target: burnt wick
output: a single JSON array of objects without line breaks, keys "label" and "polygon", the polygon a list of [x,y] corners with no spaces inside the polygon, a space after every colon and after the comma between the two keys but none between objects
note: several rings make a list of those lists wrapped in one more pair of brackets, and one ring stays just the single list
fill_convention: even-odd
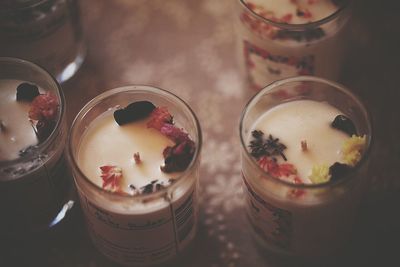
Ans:
[{"label": "burnt wick", "polygon": [[301,143],[301,148],[303,152],[307,152],[308,151],[308,147],[307,142],[306,140],[302,140]]},{"label": "burnt wick", "polygon": [[136,164],[141,164],[142,161],[140,156],[139,152],[135,152],[137,153],[134,153],[133,157]]}]

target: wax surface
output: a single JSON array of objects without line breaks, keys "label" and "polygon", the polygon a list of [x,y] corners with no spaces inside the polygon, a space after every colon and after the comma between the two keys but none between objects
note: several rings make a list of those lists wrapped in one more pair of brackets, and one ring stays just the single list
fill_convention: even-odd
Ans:
[{"label": "wax surface", "polygon": [[[341,149],[343,144],[349,137],[344,133],[329,126],[337,115],[342,114],[339,110],[326,103],[309,100],[298,100],[279,105],[269,110],[260,117],[253,125],[252,130],[262,130],[266,136],[270,134],[288,147],[283,151],[287,158],[287,162],[292,164],[297,168],[298,176],[302,179],[304,183],[312,183],[308,178],[314,165],[325,164],[329,166],[336,162],[341,162]],[[307,143],[307,151],[302,150],[301,143],[304,139]],[[282,158],[278,157],[279,162],[283,162]]]},{"label": "wax surface", "polygon": [[[295,1],[291,0],[245,0],[245,3],[251,7],[253,11],[262,16],[268,19],[282,22],[284,21],[290,24],[300,24],[307,23],[320,20],[334,13],[338,8],[331,0],[299,0]],[[289,14],[292,16],[290,20],[283,18]],[[298,16],[298,10],[301,10],[304,14]]]},{"label": "wax surface", "polygon": [[0,80],[0,97],[1,101],[0,110],[0,119],[5,127],[5,130],[0,132],[0,160],[12,160],[19,157],[19,151],[32,145],[36,145],[38,141],[28,116],[28,114],[30,107],[30,102],[22,101],[16,101],[16,90],[17,86],[25,81],[4,79],[5,80]]},{"label": "wax surface", "polygon": [[[112,111],[105,113],[94,120],[84,134],[79,147],[78,156],[78,165],[86,176],[92,181],[100,187],[102,187],[102,182],[100,166],[109,165],[114,165],[122,168],[123,178],[121,182],[121,189],[127,193],[133,193],[129,186],[131,184],[138,188],[144,186],[150,182],[155,180],[167,182],[169,178],[177,177],[177,173],[164,173],[160,170],[160,166],[164,164],[163,150],[168,146],[174,146],[173,142],[158,131],[152,128],[146,126],[148,119],[133,122],[120,126],[115,122]],[[141,160],[141,164],[136,164],[133,156],[135,152],[139,152]]]}]

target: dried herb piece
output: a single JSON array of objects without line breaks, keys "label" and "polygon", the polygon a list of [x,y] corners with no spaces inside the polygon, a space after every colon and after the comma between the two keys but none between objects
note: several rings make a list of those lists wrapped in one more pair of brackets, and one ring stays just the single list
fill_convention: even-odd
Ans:
[{"label": "dried herb piece", "polygon": [[263,156],[275,156],[279,155],[286,161],[288,160],[287,159],[283,152],[286,148],[287,147],[283,144],[279,142],[279,138],[275,138],[271,135],[269,135],[267,139],[264,139],[264,134],[262,131],[258,130],[253,130],[252,133],[253,140],[250,141],[250,145],[249,145],[251,152],[250,150],[251,155],[257,159]]},{"label": "dried herb piece", "polygon": [[16,97],[17,101],[31,101],[36,97],[39,95],[40,95],[38,87],[36,85],[28,83],[22,83],[17,87],[16,91],[17,89]]},{"label": "dried herb piece", "polygon": [[331,124],[332,127],[337,129],[346,133],[350,136],[357,134],[356,128],[354,124],[351,120],[351,119],[347,117],[344,115],[337,115],[334,120]]},{"label": "dried herb piece", "polygon": [[148,101],[138,101],[130,104],[124,108],[116,110],[113,115],[115,120],[118,124],[119,125],[123,125],[127,123],[143,119],[150,115],[155,108],[154,104]]},{"label": "dried herb piece", "polygon": [[29,112],[29,118],[33,120],[56,120],[56,116],[57,118],[59,104],[56,96],[50,92],[45,93],[47,94],[42,94],[35,97],[31,104],[31,106]]},{"label": "dried herb piece", "polygon": [[337,162],[335,162],[329,169],[329,173],[331,176],[330,180],[334,181],[340,179],[347,173],[351,170],[351,167],[349,165]]},{"label": "dried herb piece", "polygon": [[36,124],[36,134],[39,141],[39,142],[43,142],[44,141],[49,137],[56,125],[56,122],[53,120],[39,120]]}]

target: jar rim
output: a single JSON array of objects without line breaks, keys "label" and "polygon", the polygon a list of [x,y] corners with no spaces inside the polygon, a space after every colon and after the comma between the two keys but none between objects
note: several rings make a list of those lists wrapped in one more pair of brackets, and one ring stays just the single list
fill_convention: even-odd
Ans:
[{"label": "jar rim", "polygon": [[248,6],[245,2],[245,0],[237,0],[245,10],[249,12],[253,17],[266,23],[285,30],[291,30],[296,31],[313,28],[316,28],[332,21],[342,14],[346,9],[347,11],[352,1],[353,0],[348,0],[343,3],[336,11],[325,17],[321,19],[314,21],[306,23],[292,24],[281,22],[277,22],[270,19],[264,17],[258,14],[250,8]]}]

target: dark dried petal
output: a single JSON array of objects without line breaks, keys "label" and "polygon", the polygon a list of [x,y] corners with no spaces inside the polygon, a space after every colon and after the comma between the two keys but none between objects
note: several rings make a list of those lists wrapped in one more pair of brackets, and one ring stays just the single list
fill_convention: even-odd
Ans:
[{"label": "dark dried petal", "polygon": [[332,127],[342,131],[346,133],[350,136],[357,134],[356,128],[354,124],[351,120],[351,119],[343,115],[337,115],[334,120],[331,124]]},{"label": "dark dried petal", "polygon": [[187,140],[183,142],[176,145],[172,147],[168,147],[164,149],[163,154],[165,159],[164,162],[164,166],[160,167],[162,171],[167,173],[183,171],[187,168],[191,161],[193,157],[195,150],[195,146],[194,142],[190,140]]},{"label": "dark dried petal", "polygon": [[37,96],[40,94],[37,86],[33,84],[27,83],[21,83],[19,86],[18,84],[16,96],[17,101],[31,101]]},{"label": "dark dried petal", "polygon": [[331,176],[331,180],[333,181],[341,179],[343,176],[351,170],[351,167],[348,165],[337,162],[336,162],[329,168],[329,172]]},{"label": "dark dried petal", "polygon": [[155,108],[154,104],[148,101],[137,101],[139,102],[134,102],[130,104],[126,107],[122,109],[116,110],[114,113],[114,118],[116,122],[120,125],[122,125],[131,122],[143,119],[150,115],[151,113]]}]

